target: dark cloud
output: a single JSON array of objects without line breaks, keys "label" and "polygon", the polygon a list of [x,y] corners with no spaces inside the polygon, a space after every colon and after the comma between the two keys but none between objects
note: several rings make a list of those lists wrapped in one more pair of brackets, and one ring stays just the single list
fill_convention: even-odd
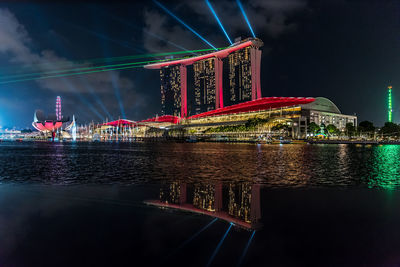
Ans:
[{"label": "dark cloud", "polygon": [[[63,68],[79,68],[81,66],[63,57],[58,56],[54,51],[48,50],[43,50],[36,54],[30,47],[33,41],[30,37],[24,26],[17,19],[8,9],[0,9],[0,34],[0,52],[8,54],[11,62],[21,63],[27,66],[32,67],[38,72],[54,71],[55,66],[63,66]],[[85,93],[87,90],[80,77],[70,77],[67,82],[63,83],[56,79],[48,79],[36,80],[40,87],[59,93],[71,92],[71,87],[75,88],[76,92]],[[86,85],[95,88],[97,93],[101,93],[110,92],[113,85],[112,76],[104,73],[93,73],[85,76]],[[133,82],[128,78],[123,78],[117,72],[114,76],[115,78],[114,85],[122,89],[133,90]]]},{"label": "dark cloud", "polygon": [[[306,2],[302,0],[273,0],[267,1],[260,0],[256,1],[249,1],[249,3],[244,3],[244,7],[254,29],[258,33],[267,33],[271,38],[276,38],[285,33],[295,30],[297,26],[294,22],[289,22],[288,18],[293,14],[306,8]],[[190,49],[196,49],[204,47],[204,43],[193,34],[171,17],[161,11],[154,8],[144,10],[145,27],[144,32],[148,31],[164,37],[166,40],[175,42],[179,39],[179,44]],[[206,4],[204,0],[197,0],[195,1],[186,1],[181,5],[178,6],[177,11],[180,11],[178,17],[187,15],[188,12],[195,20],[197,25],[201,25],[201,29],[207,28],[213,30],[207,32],[206,39],[210,40],[218,46],[226,45],[227,40],[221,35],[222,33],[215,19]],[[251,35],[249,29],[235,1],[221,0],[223,1],[212,1],[212,6],[216,11],[232,40],[238,36],[246,37]],[[156,39],[148,35],[144,34],[144,47],[150,51],[161,51],[165,49],[175,50],[175,48],[169,44]],[[171,4],[169,8],[175,8]],[[197,27],[191,25],[192,29]],[[202,35],[202,30],[198,32]]]}]

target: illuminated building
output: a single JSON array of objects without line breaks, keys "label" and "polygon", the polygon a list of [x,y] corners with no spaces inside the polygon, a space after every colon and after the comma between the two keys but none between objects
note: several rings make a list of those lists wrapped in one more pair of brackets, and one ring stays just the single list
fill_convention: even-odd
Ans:
[{"label": "illuminated building", "polygon": [[206,59],[204,60],[198,61],[193,64],[194,74],[194,114],[198,114],[215,109],[216,94],[215,87],[215,61],[212,59]]},{"label": "illuminated building", "polygon": [[317,97],[314,102],[307,104],[301,106],[301,115],[298,119],[293,121],[293,122],[297,124],[296,129],[295,127],[296,134],[299,138],[303,138],[309,135],[311,133],[307,133],[307,127],[312,121],[318,125],[324,124],[326,126],[331,124],[341,131],[344,131],[347,123],[351,123],[353,126],[357,126],[357,115],[348,115],[342,114],[338,108],[333,102],[326,98],[322,97]]},{"label": "illuminated building", "polygon": [[[207,111],[224,107],[224,97],[227,85],[224,85],[224,64],[230,64],[229,71],[230,90],[228,94],[229,104],[233,104],[261,98],[260,72],[261,54],[259,48],[263,45],[262,41],[256,38],[249,38],[242,41],[240,40],[227,48],[214,52],[202,55],[176,60],[171,60],[163,62],[146,65],[145,68],[150,69],[160,69],[161,87],[161,98],[162,114],[178,116],[185,118],[188,116],[188,103],[187,66],[195,64],[194,69],[194,78],[195,86],[189,86],[195,88],[195,92],[189,92],[195,94],[195,101],[192,114],[197,114],[202,111]],[[245,52],[237,52],[242,50]],[[233,56],[229,57],[233,52]]]},{"label": "illuminated building", "polygon": [[214,110],[191,116],[181,122],[186,128],[192,132],[203,132],[209,128],[230,125],[244,125],[249,119],[261,119],[266,122],[267,128],[262,130],[265,132],[271,132],[271,128],[278,124],[285,123],[291,128],[292,138],[306,138],[310,134],[307,130],[308,125],[313,122],[318,125],[325,124],[325,126],[332,124],[336,126],[339,130],[344,130],[348,122],[356,126],[357,124],[357,116],[342,114],[335,104],[328,99],[321,97],[314,98],[294,97],[266,97],[260,99],[246,102]]},{"label": "illuminated building", "polygon": [[258,46],[249,46],[243,49],[234,52],[228,55],[228,56],[224,61],[224,74],[225,78],[224,83],[224,96],[228,105],[231,105],[261,98],[260,72],[261,58],[261,50],[259,50],[260,43]]},{"label": "illuminated building", "polygon": [[388,122],[392,122],[392,86],[388,86]]},{"label": "illuminated building", "polygon": [[33,127],[39,131],[44,132],[54,132],[58,129],[62,127],[63,123],[69,122],[69,118],[63,118],[61,114],[61,98],[58,96],[56,100],[56,114],[49,114],[47,117],[42,110],[36,110],[34,114],[34,120],[32,124]]},{"label": "illuminated building", "polygon": [[160,69],[161,89],[161,111],[162,115],[167,115],[180,116],[181,110],[181,75],[179,66],[171,66]]}]

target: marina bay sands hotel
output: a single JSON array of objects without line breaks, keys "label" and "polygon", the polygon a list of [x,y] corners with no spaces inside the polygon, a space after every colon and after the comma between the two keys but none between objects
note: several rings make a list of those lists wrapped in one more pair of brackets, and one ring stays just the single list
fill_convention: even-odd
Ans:
[{"label": "marina bay sands hotel", "polygon": [[263,42],[256,38],[249,38],[242,40],[237,40],[229,47],[205,54],[177,59],[170,59],[160,62],[143,66],[148,69],[156,69],[160,71],[161,87],[161,115],[146,121],[169,123],[184,128],[192,132],[203,133],[213,127],[228,125],[243,125],[248,121],[255,118],[268,121],[269,133],[273,126],[283,123],[290,127],[293,138],[305,138],[310,135],[308,125],[313,122],[320,126],[334,124],[340,131],[344,131],[347,123],[357,126],[357,116],[343,114],[333,102],[323,97],[262,97],[260,80],[261,58]]},{"label": "marina bay sands hotel", "polygon": [[263,42],[259,39],[255,38],[249,38],[245,40],[237,40],[234,44],[227,48],[214,52],[202,55],[193,56],[193,57],[146,65],[145,68],[150,69],[159,69],[161,81],[161,111],[162,115],[172,115],[184,118],[205,112],[261,98],[260,72],[261,60],[261,51],[259,48],[263,46]]}]

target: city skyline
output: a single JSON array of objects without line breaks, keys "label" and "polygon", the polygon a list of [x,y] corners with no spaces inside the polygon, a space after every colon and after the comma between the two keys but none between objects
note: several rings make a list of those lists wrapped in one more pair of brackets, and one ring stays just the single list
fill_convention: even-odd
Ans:
[{"label": "city skyline", "polygon": [[[261,3],[242,1],[243,6],[249,16],[255,35],[264,41],[261,68],[261,86],[262,96],[297,96],[326,97],[337,103],[345,114],[357,113],[359,121],[370,120],[381,126],[387,119],[386,89],[389,84],[393,86],[393,122],[399,122],[400,114],[396,107],[399,99],[396,88],[400,87],[394,72],[398,63],[398,37],[395,30],[399,25],[397,13],[399,7],[394,1],[378,4],[382,11],[374,16],[374,24],[368,20],[378,1],[352,1],[348,2],[326,1],[319,3],[311,1],[286,1]],[[207,44],[170,16],[154,2],[141,2],[130,4],[124,2],[89,4],[59,2],[51,5],[44,1],[33,3],[1,3],[0,19],[7,27],[0,34],[1,77],[5,78],[25,70],[25,66],[43,64],[47,62],[65,63],[96,58],[133,55],[155,52],[167,52],[211,48]],[[79,123],[125,118],[136,120],[151,118],[161,113],[159,73],[139,68],[80,76],[3,84],[0,93],[0,126],[29,128],[34,110],[40,108],[48,113],[52,112],[55,97],[59,95],[63,97],[63,109],[68,114],[75,114]],[[189,1],[184,3],[170,2],[161,3],[197,31],[215,47],[226,47],[229,43],[204,1]],[[238,36],[249,37],[251,33],[235,1],[212,2],[231,40]],[[74,14],[74,20],[64,9],[73,9],[76,4],[80,7]],[[42,71],[49,71],[49,66],[38,69]],[[37,16],[26,16],[27,12],[33,12]],[[128,12],[133,12],[135,16],[128,16]]]}]

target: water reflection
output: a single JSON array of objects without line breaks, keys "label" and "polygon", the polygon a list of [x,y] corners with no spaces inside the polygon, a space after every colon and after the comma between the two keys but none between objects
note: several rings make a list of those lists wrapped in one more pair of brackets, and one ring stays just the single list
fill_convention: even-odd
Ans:
[{"label": "water reflection", "polygon": [[[178,178],[191,185],[204,182],[215,186],[219,183],[223,183],[224,187],[231,183],[250,182],[269,187],[299,188],[320,187],[360,187],[390,189],[398,189],[400,185],[400,146],[394,145],[371,146],[335,145],[267,145],[199,143],[192,144],[178,143],[73,143],[18,143],[18,144],[3,142],[0,146],[0,183],[18,183],[23,182],[53,184],[121,184],[125,185],[172,182]],[[197,188],[196,194],[212,193],[215,188]],[[213,207],[219,203],[210,203]]]},{"label": "water reflection", "polygon": [[261,225],[260,221],[261,217],[260,196],[260,185],[249,182],[229,183],[224,183],[220,182],[214,183],[194,183],[190,184],[180,181],[171,182],[163,184],[160,189],[159,199],[145,201],[146,204],[152,205],[163,208],[168,208],[196,213],[206,215],[224,220],[238,226],[249,230],[254,229],[259,229]]},{"label": "water reflection", "polygon": [[400,147],[396,145],[388,145],[379,147],[379,149],[375,151],[372,163],[372,167],[368,181],[368,188],[379,187],[385,189],[394,189],[399,186],[400,167],[399,163]]}]

